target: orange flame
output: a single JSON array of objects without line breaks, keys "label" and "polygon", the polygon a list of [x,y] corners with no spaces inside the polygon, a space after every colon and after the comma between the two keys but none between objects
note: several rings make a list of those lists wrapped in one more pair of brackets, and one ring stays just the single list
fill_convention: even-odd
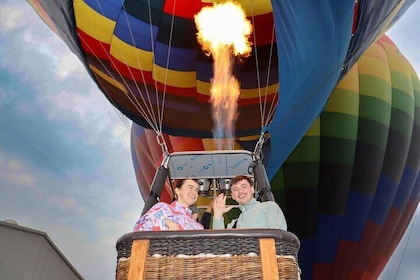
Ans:
[{"label": "orange flame", "polygon": [[227,2],[220,4],[216,4],[212,7],[204,7],[195,17],[195,22],[198,29],[197,38],[203,49],[207,55],[212,55],[214,60],[214,75],[211,81],[210,93],[211,97],[213,119],[215,126],[213,133],[213,137],[217,139],[224,139],[227,141],[219,141],[219,150],[224,148],[233,149],[233,140],[235,133],[235,126],[237,115],[237,103],[240,93],[240,87],[239,83],[232,73],[232,68],[234,61],[234,55],[248,56],[251,51],[251,44],[248,39],[252,31],[252,25],[246,18],[245,13],[240,5],[232,2]]}]

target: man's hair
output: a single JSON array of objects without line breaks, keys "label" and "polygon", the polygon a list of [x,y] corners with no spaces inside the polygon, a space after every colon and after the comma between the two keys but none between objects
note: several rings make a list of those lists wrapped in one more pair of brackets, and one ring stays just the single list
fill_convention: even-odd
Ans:
[{"label": "man's hair", "polygon": [[238,175],[234,177],[230,182],[230,186],[232,186],[237,183],[243,180],[244,180],[248,181],[251,186],[253,186],[253,182],[252,179],[247,176],[243,175]]}]

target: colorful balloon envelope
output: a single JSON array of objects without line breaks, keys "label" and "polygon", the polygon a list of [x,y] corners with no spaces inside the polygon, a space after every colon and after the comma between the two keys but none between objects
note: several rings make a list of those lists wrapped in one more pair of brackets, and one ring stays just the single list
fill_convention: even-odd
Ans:
[{"label": "colorful balloon envelope", "polygon": [[[194,17],[202,8],[223,1],[199,0],[124,0],[73,0],[27,0],[44,20],[68,45],[84,64],[98,86],[113,105],[139,125],[157,130],[161,130],[167,134],[201,138],[212,137],[213,123],[209,101],[209,88],[213,73],[212,58],[205,55],[197,41]],[[250,38],[253,48],[250,58],[236,59],[233,72],[241,87],[235,133],[239,137],[254,135],[267,131],[275,142],[282,143],[282,150],[270,155],[278,163],[267,172],[273,175],[321,111],[332,89],[369,45],[397,19],[403,14],[413,1],[409,0],[402,3],[396,0],[377,1],[331,0],[318,1],[308,0],[293,1],[267,0],[239,0],[254,28]]]},{"label": "colorful balloon envelope", "polygon": [[[389,38],[384,35],[372,45],[334,89],[324,109],[280,168],[269,178],[275,198],[285,212],[289,229],[301,239],[299,262],[304,279],[376,279],[388,261],[406,229],[418,204],[420,195],[420,181],[418,177],[420,164],[420,83],[415,71]],[[133,124],[132,133],[132,156],[140,191],[144,198],[148,195],[154,172],[160,163],[162,152],[153,132]],[[170,151],[211,150],[215,148],[211,139],[165,136]],[[235,145],[236,149],[248,149],[255,145],[256,139],[238,138]],[[282,144],[271,140],[264,146],[264,154],[272,154],[282,149]],[[171,199],[170,186],[165,186],[163,199]],[[273,167],[273,159],[265,156],[264,161],[267,168]],[[206,204],[209,199],[202,199],[199,203]]]}]

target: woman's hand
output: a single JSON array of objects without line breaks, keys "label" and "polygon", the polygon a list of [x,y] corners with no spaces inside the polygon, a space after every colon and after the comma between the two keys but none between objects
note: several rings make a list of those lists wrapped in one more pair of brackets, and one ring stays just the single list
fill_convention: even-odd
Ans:
[{"label": "woman's hand", "polygon": [[226,206],[226,201],[227,197],[222,193],[215,198],[213,205],[214,218],[219,219],[223,219],[223,214],[227,213],[229,211],[234,207],[232,206]]},{"label": "woman's hand", "polygon": [[166,229],[171,230],[179,230],[181,229],[179,225],[176,223],[168,219],[165,219],[165,223]]}]

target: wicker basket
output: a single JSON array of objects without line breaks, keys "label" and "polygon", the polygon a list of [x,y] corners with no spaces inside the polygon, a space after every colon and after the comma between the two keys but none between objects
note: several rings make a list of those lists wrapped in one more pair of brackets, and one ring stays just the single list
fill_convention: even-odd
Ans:
[{"label": "wicker basket", "polygon": [[[141,277],[136,279],[228,279],[300,279],[300,271],[297,261],[297,254],[300,247],[299,241],[294,234],[280,230],[270,229],[252,229],[248,230],[237,229],[233,230],[174,231],[150,232],[137,232],[124,235],[117,242],[117,257],[116,280],[124,280],[129,279],[132,246],[137,241],[146,241],[147,247],[147,252],[143,252],[145,257],[140,259],[141,265],[136,262],[131,266],[139,265],[144,267],[144,271]],[[269,270],[270,263],[274,264],[274,270]],[[273,244],[268,247],[261,244]]]}]

